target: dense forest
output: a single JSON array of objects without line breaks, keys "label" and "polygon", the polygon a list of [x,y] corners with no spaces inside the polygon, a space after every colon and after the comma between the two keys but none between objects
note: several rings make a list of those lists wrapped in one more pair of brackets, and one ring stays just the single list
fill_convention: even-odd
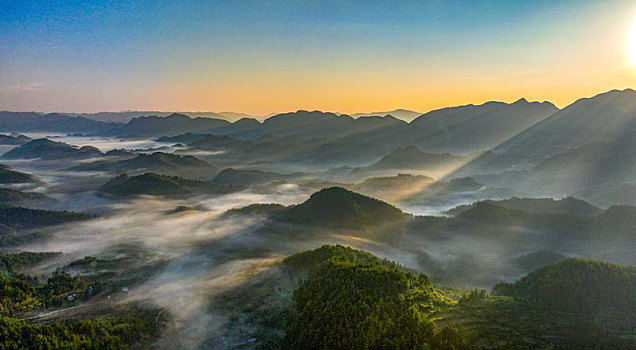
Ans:
[{"label": "dense forest", "polygon": [[500,283],[493,288],[493,294],[510,296],[523,298],[536,307],[579,313],[583,311],[589,314],[608,312],[621,312],[636,313],[636,268],[594,260],[575,258],[569,258],[553,265],[549,265],[531,273],[514,284]]},{"label": "dense forest", "polygon": [[315,193],[305,202],[289,209],[278,216],[277,220],[290,223],[353,229],[375,226],[411,218],[410,216],[397,208],[385,202],[338,187],[330,187]]},{"label": "dense forest", "polygon": [[29,229],[78,221],[90,219],[93,216],[83,213],[70,212],[65,210],[61,211],[34,209],[4,205],[0,205],[0,233],[3,232],[2,227],[4,227],[6,232],[10,232],[15,229]]},{"label": "dense forest", "polygon": [[75,276],[62,272],[56,272],[43,283],[38,283],[38,278],[21,274],[15,271],[21,267],[28,266],[59,255],[59,253],[21,253],[0,255],[0,261],[5,272],[0,272],[0,349],[124,349],[147,343],[159,335],[165,321],[165,317],[156,317],[144,309],[115,309],[107,311],[103,316],[95,315],[79,320],[68,319],[64,321],[38,324],[38,317],[32,318],[28,321],[18,319],[18,315],[23,316],[30,313],[44,312],[53,308],[69,307],[80,302],[87,302],[103,291],[103,285],[98,276]]},{"label": "dense forest", "polygon": [[456,329],[446,327],[439,329],[426,317],[431,311],[453,305],[452,301],[435,290],[426,275],[416,275],[393,262],[379,258],[369,253],[338,245],[326,246],[295,254],[283,260],[282,265],[293,275],[307,276],[293,293],[295,305],[287,327],[283,348],[298,349],[333,349],[337,348],[364,349],[413,349],[417,348],[452,349],[469,349],[466,337]]},{"label": "dense forest", "polygon": [[126,174],[119,175],[111,180],[99,189],[99,193],[105,195],[118,197],[122,197],[140,195],[150,195],[172,197],[181,197],[198,193],[228,193],[237,190],[233,188],[219,185],[208,182],[188,179],[176,176],[161,175],[154,173],[147,173],[137,176],[129,176]]},{"label": "dense forest", "polygon": [[4,165],[0,164],[0,183],[5,184],[28,183],[36,182],[37,180],[31,175],[24,173],[12,170],[8,167]]}]

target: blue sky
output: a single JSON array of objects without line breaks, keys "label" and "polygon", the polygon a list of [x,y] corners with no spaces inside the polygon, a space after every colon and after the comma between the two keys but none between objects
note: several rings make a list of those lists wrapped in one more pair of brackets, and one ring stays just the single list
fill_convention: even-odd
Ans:
[{"label": "blue sky", "polygon": [[[604,71],[611,65],[619,66],[623,63],[624,34],[636,16],[636,1],[267,1],[222,2],[218,1],[11,1],[0,2],[0,109],[84,111],[136,109],[205,110],[235,110],[258,114],[300,108],[321,108],[347,112],[387,108],[429,109],[443,104],[479,102],[485,95],[462,93],[455,99],[446,97],[463,88],[474,90],[507,77],[518,95],[523,95],[525,89],[514,82],[516,75],[531,74],[534,82],[526,87],[529,97],[551,99],[551,92],[539,97],[537,79],[553,77],[556,71],[567,71],[558,62],[593,68],[611,76],[610,82],[600,80],[583,91],[573,87],[570,95],[628,86],[635,80],[629,69],[620,73]],[[512,99],[510,91],[486,89],[493,95],[490,99]],[[553,94],[558,103],[573,98],[562,88]],[[544,79],[548,91],[552,79]]]}]

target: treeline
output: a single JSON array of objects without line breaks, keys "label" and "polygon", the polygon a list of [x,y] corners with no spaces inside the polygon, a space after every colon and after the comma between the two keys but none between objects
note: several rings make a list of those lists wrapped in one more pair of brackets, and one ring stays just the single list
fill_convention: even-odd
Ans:
[{"label": "treeline", "polygon": [[[9,315],[35,307],[43,306],[47,307],[54,306],[59,306],[67,302],[77,300],[86,300],[103,290],[103,283],[80,275],[76,276],[61,272],[62,273],[55,273],[43,284],[39,284],[37,278],[21,274],[17,274],[9,275],[4,273],[0,273],[0,314]],[[68,295],[72,295],[71,300],[67,299]]]},{"label": "treeline", "polygon": [[73,322],[62,322],[39,325],[33,325],[8,317],[0,316],[0,349],[29,349],[34,350],[65,349],[71,350],[80,349],[128,349],[134,344],[146,342],[155,337],[160,333],[153,317],[113,317],[100,319],[84,320]]},{"label": "treeline", "polygon": [[[45,311],[48,307],[74,304],[81,300],[88,300],[103,290],[104,284],[90,277],[74,276],[62,272],[54,273],[44,284],[39,284],[37,278],[16,273],[11,274],[0,273],[0,349],[124,349],[133,347],[137,344],[146,344],[158,336],[166,320],[165,316],[160,318],[144,310],[119,310],[109,316],[77,321],[56,322],[42,325],[35,325],[17,319],[16,315],[22,315],[27,311],[37,309]],[[10,266],[21,264],[24,259],[40,259],[31,253],[8,259]]]},{"label": "treeline", "polygon": [[70,212],[65,210],[61,211],[34,209],[4,205],[0,205],[0,224],[6,228],[17,229],[27,229],[60,224],[65,223],[90,219],[93,216],[83,213]]},{"label": "treeline", "polygon": [[455,328],[444,328],[440,330],[427,318],[427,312],[439,307],[447,306],[451,303],[434,289],[426,275],[416,275],[402,270],[395,264],[387,263],[367,253],[338,246],[333,247],[325,246],[314,251],[304,252],[286,259],[285,264],[307,271],[313,271],[294,293],[295,311],[289,323],[282,348],[291,349],[466,349],[470,347],[464,335]]},{"label": "treeline", "polygon": [[63,255],[61,252],[21,252],[14,254],[6,254],[0,255],[0,272],[12,273],[24,267],[31,266],[46,260]]},{"label": "treeline", "polygon": [[636,313],[636,268],[609,263],[601,261],[578,258],[570,258],[553,265],[549,265],[531,273],[514,284],[500,283],[494,286],[492,294],[517,297],[524,299],[534,306],[546,309],[552,309],[577,313],[584,312],[588,314],[606,312],[604,311],[617,312]]}]

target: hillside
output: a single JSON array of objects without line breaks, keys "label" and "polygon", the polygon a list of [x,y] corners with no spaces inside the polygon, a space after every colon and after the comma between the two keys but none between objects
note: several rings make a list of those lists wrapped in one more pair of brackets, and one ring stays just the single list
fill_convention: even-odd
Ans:
[{"label": "hillside", "polygon": [[0,255],[0,273],[13,273],[18,272],[22,269],[29,267],[54,258],[58,258],[62,256],[62,252],[27,252],[23,251],[23,252],[12,254],[4,254]]},{"label": "hillside", "polygon": [[5,132],[83,132],[92,133],[98,130],[102,132],[115,128],[121,124],[101,122],[81,117],[75,117],[54,113],[43,115],[31,112],[14,112],[0,111],[0,131]]},{"label": "hillside", "polygon": [[373,170],[400,169],[407,169],[430,170],[445,166],[462,163],[464,157],[454,156],[448,153],[440,154],[426,153],[413,146],[408,146],[406,147],[397,149],[385,156],[375,163],[369,166],[368,169]]},{"label": "hillside", "polygon": [[244,185],[263,184],[287,178],[285,175],[272,172],[255,170],[249,170],[226,168],[219,172],[211,182],[227,185],[233,184],[240,185]]},{"label": "hillside", "polygon": [[206,134],[192,133],[185,133],[180,135],[172,136],[163,136],[155,140],[159,142],[174,143],[179,143],[188,144],[203,138],[207,136]]},{"label": "hillside", "polygon": [[403,140],[427,152],[440,152],[463,153],[488,150],[537,123],[558,111],[554,105],[548,102],[528,102],[524,98],[513,103],[489,102],[479,105],[469,105],[439,109],[424,114],[411,122],[407,132],[402,135],[394,134],[386,137]]},{"label": "hillside", "polygon": [[309,276],[293,293],[295,308],[287,327],[283,348],[295,349],[318,348],[347,348],[351,349],[376,348],[414,348],[425,344],[437,348],[444,344],[455,349],[469,348],[455,329],[436,330],[432,323],[426,319],[426,314],[435,308],[448,306],[450,301],[441,296],[431,285],[427,276],[423,275],[418,276],[401,270],[393,263],[382,260],[368,253],[339,246],[324,246],[317,249],[293,255],[282,261],[284,265],[295,270],[309,272]]},{"label": "hillside", "polygon": [[209,135],[205,135],[201,138],[196,139],[187,144],[191,147],[208,150],[221,150],[231,148],[240,147],[249,144],[249,142],[243,141],[227,136],[218,136],[207,134]]},{"label": "hillside", "polygon": [[300,142],[315,138],[325,138],[330,139],[337,138],[369,130],[380,129],[396,126],[406,125],[406,123],[391,117],[386,118],[382,117],[370,117],[355,119],[347,115],[339,115],[327,112],[299,110],[295,112],[279,114],[266,119],[263,123],[261,128],[265,134],[258,141],[279,142]]},{"label": "hillside", "polygon": [[264,217],[266,218],[271,217],[285,210],[287,207],[283,205],[275,203],[256,203],[244,207],[238,208],[234,208],[226,211],[223,215],[225,218],[238,216],[255,217]]},{"label": "hillside", "polygon": [[287,269],[294,273],[310,273],[314,272],[322,265],[330,261],[346,262],[358,264],[378,264],[390,268],[398,268],[398,265],[388,260],[379,258],[368,252],[347,247],[340,245],[324,245],[318,248],[297,253],[289,256],[282,260],[281,264]]},{"label": "hillside", "polygon": [[4,165],[0,164],[0,183],[5,184],[29,183],[37,182],[36,178],[32,175],[12,170],[8,167]]},{"label": "hillside", "polygon": [[[483,202],[492,204],[496,206],[512,209],[521,210],[530,213],[546,214],[553,213],[558,213],[578,215],[595,215],[600,213],[601,209],[577,198],[569,197],[558,200],[551,198],[526,198],[512,197],[512,198],[501,200],[485,200]],[[448,211],[447,214],[456,215],[466,210],[470,209],[473,205],[462,205]]]},{"label": "hillside", "polygon": [[37,228],[41,227],[61,224],[76,221],[86,220],[93,217],[87,214],[64,211],[58,211],[34,209],[4,205],[0,205],[0,233],[10,233],[16,230]]},{"label": "hillside", "polygon": [[590,98],[582,98],[512,138],[495,149],[499,153],[504,153],[521,161],[529,161],[533,162],[558,153],[593,142],[624,143],[633,141],[633,136],[636,132],[636,91],[629,89],[624,90],[614,90],[600,94]]},{"label": "hillside", "polygon": [[396,110],[380,112],[358,113],[351,114],[351,117],[356,118],[378,116],[385,116],[390,115],[394,117],[405,121],[410,123],[414,119],[422,115],[422,113],[410,110],[400,109],[396,109]]},{"label": "hillside", "polygon": [[599,241],[617,239],[626,240],[632,243],[636,238],[633,234],[636,223],[636,207],[630,206],[613,206],[594,215],[577,215],[565,213],[544,214],[540,213],[530,213],[516,209],[510,209],[487,202],[479,202],[474,204],[468,209],[463,211],[456,215],[457,218],[498,226],[517,226],[552,234],[555,242],[562,242],[569,239],[584,240],[594,240]]},{"label": "hillside", "polygon": [[515,259],[514,259],[513,263],[517,266],[527,271],[533,271],[538,269],[546,265],[554,264],[567,258],[568,257],[564,255],[550,250],[538,250],[521,256]]},{"label": "hillside", "polygon": [[42,203],[53,199],[41,193],[31,192],[26,192],[4,188],[0,188],[0,203],[12,205],[17,206],[30,206]]},{"label": "hillside", "polygon": [[569,312],[604,313],[602,312],[636,313],[636,268],[609,263],[601,261],[576,258],[570,258],[555,264],[546,266],[529,274],[520,280],[512,284],[502,283],[496,285],[493,289],[494,294],[524,298],[531,304],[541,308],[554,309]]},{"label": "hillside", "polygon": [[19,145],[23,144],[32,140],[32,139],[24,135],[6,135],[0,134],[0,145]]},{"label": "hillside", "polygon": [[85,146],[80,148],[65,143],[52,141],[44,138],[45,139],[37,139],[26,143],[12,149],[3,155],[1,158],[8,159],[30,159],[39,158],[49,160],[72,158],[77,159],[99,157],[104,156],[97,148],[90,146]]},{"label": "hillside", "polygon": [[174,136],[188,132],[195,133],[208,132],[220,127],[226,126],[230,124],[227,120],[222,119],[198,117],[193,119],[184,114],[174,113],[164,117],[150,116],[135,117],[126,124],[110,131],[112,134],[133,137],[168,136]]},{"label": "hillside", "polygon": [[537,164],[528,175],[531,181],[539,181],[549,178],[556,178],[558,184],[567,189],[576,189],[592,187],[598,187],[609,184],[616,184],[626,182],[631,182],[635,180],[634,173],[636,173],[636,156],[632,151],[636,146],[636,141],[630,140],[629,144],[623,143],[612,143],[602,142],[588,143],[568,150],[550,157]]},{"label": "hillside", "polygon": [[105,171],[116,172],[149,171],[173,174],[184,173],[184,174],[193,173],[198,175],[205,172],[208,176],[218,171],[208,163],[193,156],[188,155],[184,156],[161,152],[155,152],[151,154],[140,154],[133,158],[113,162],[103,161],[82,164],[71,168],[72,170],[85,171]]},{"label": "hillside", "polygon": [[230,187],[225,187],[207,182],[187,179],[181,177],[160,175],[155,173],[147,173],[137,176],[130,176],[123,174],[112,179],[98,190],[99,194],[117,197],[125,197],[139,195],[148,195],[174,197],[182,197],[206,193],[227,193],[237,189]]},{"label": "hillside", "polygon": [[303,203],[292,207],[275,218],[281,222],[315,226],[352,229],[377,226],[409,219],[410,215],[387,203],[338,187],[332,187],[323,189],[311,195],[309,199]]}]

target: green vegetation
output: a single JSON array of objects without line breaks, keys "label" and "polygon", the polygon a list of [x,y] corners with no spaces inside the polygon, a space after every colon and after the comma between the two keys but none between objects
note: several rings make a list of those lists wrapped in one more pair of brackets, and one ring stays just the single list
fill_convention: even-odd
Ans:
[{"label": "green vegetation", "polygon": [[47,200],[51,200],[51,198],[43,194],[32,192],[25,192],[4,188],[0,188],[0,203],[7,205],[31,205],[43,202]]},{"label": "green vegetation", "polygon": [[140,195],[152,195],[157,196],[180,197],[202,193],[228,193],[236,190],[231,187],[227,187],[203,181],[193,180],[175,176],[160,175],[155,173],[146,173],[141,175],[131,177],[125,174],[115,177],[99,189],[98,193],[118,197],[122,197]]},{"label": "green vegetation", "polygon": [[533,271],[538,269],[546,265],[554,264],[558,262],[567,258],[568,257],[560,253],[549,250],[539,250],[524,255],[517,258],[513,261],[514,265],[519,267],[527,271]]},{"label": "green vegetation", "polygon": [[[482,202],[509,209],[520,210],[530,213],[543,214],[557,213],[579,215],[597,215],[603,210],[585,201],[573,197],[569,197],[558,200],[550,198],[523,198],[513,197],[505,200],[486,200]],[[462,205],[452,209],[447,213],[455,215],[472,208],[474,204],[470,205]]]},{"label": "green vegetation", "polygon": [[627,312],[636,313],[636,268],[599,261],[577,258],[570,258],[553,265],[549,265],[531,273],[514,284],[502,283],[497,284],[493,289],[494,294],[523,298],[536,307],[578,313],[583,311],[589,314],[608,312]]},{"label": "green vegetation", "polygon": [[382,265],[389,268],[398,268],[398,264],[386,259],[381,259],[368,252],[354,249],[340,245],[324,245],[316,249],[300,252],[292,255],[284,259],[281,264],[294,273],[312,273],[320,267],[321,265],[330,261],[335,262],[347,262],[357,264],[375,264]]},{"label": "green vegetation", "polygon": [[137,169],[150,170],[156,172],[201,172],[215,172],[216,170],[208,163],[193,156],[188,155],[184,156],[161,152],[155,152],[151,154],[140,154],[133,158],[113,162],[109,161],[97,161],[76,166],[70,169],[81,171],[109,171],[118,172],[133,171]]},{"label": "green vegetation", "polygon": [[0,272],[5,272],[10,273],[15,272],[19,270],[62,255],[62,253],[58,252],[21,252],[14,254],[6,254],[0,255]]},{"label": "green vegetation", "polygon": [[263,216],[268,217],[276,214],[288,208],[283,205],[275,203],[256,203],[258,204],[253,204],[240,208],[231,209],[225,212],[223,216],[229,217],[238,215],[251,216]]},{"label": "green vegetation", "polygon": [[216,175],[212,181],[215,183],[227,185],[248,185],[269,183],[278,180],[284,179],[288,176],[271,172],[267,172],[256,170],[226,168],[222,170]]},{"label": "green vegetation", "polygon": [[441,306],[446,306],[450,303],[436,292],[425,275],[416,276],[393,267],[388,267],[375,263],[356,263],[346,262],[347,258],[335,255],[317,269],[294,293],[296,305],[294,316],[289,324],[284,342],[284,348],[295,349],[410,349],[418,348],[447,349],[466,349],[470,347],[463,336],[455,328],[446,328],[438,331],[433,323],[426,318],[427,313]]},{"label": "green vegetation", "polygon": [[6,226],[0,225],[0,247],[9,247],[28,244],[36,242],[41,242],[51,238],[53,236],[49,233],[41,232],[16,232],[13,228]]},{"label": "green vegetation", "polygon": [[569,239],[584,240],[599,240],[622,239],[633,241],[633,233],[636,229],[636,207],[619,205],[611,207],[594,216],[566,214],[559,213],[551,214],[535,214],[516,209],[509,209],[487,202],[483,201],[473,204],[467,209],[456,215],[457,218],[483,223],[501,228],[515,226],[543,232],[548,232],[556,239],[565,240]]},{"label": "green vegetation", "polygon": [[33,183],[38,181],[31,175],[24,173],[12,170],[8,167],[4,165],[0,164],[0,183],[4,184],[25,183]]},{"label": "green vegetation", "polygon": [[42,299],[28,279],[21,276],[12,277],[4,273],[0,273],[0,315],[5,314],[10,315],[15,312],[39,306],[42,304]]},{"label": "green vegetation", "polygon": [[396,222],[410,218],[410,216],[397,208],[385,202],[338,187],[331,187],[312,194],[310,198],[302,204],[294,206],[279,215],[276,219],[283,222],[335,228],[358,229]]},{"label": "green vegetation", "polygon": [[203,208],[187,206],[180,205],[171,210],[166,211],[165,214],[175,214],[189,212],[195,211],[199,211],[204,210]]},{"label": "green vegetation", "polygon": [[21,229],[29,229],[52,225],[56,225],[71,222],[85,220],[92,218],[90,215],[83,213],[78,213],[66,211],[58,211],[34,209],[10,206],[0,206],[0,233],[6,233]]},{"label": "green vegetation", "polygon": [[[37,278],[15,273],[16,269],[54,257],[62,253],[23,253],[0,256],[0,263],[10,274],[0,273],[0,349],[120,349],[145,347],[153,340],[157,338],[166,320],[166,316],[157,316],[155,312],[131,306],[118,306],[112,309],[110,305],[100,305],[99,301],[93,303],[78,320],[76,316],[66,317],[66,321],[47,323],[46,316],[31,317],[35,314],[49,312],[53,306],[57,309],[86,302],[103,291],[105,282],[99,275],[83,276],[72,276],[63,272],[57,272],[50,276],[45,283],[39,284]],[[75,267],[104,261],[91,257],[87,257],[70,265]],[[27,317],[28,321],[18,320]]]},{"label": "green vegetation", "polygon": [[[60,273],[55,273],[47,279],[46,284],[38,284],[37,278],[25,275],[12,273],[12,275],[8,275],[4,273],[0,273],[0,314],[12,315],[19,311],[27,310],[35,307],[42,306],[48,307],[55,306],[60,306],[70,301],[79,300],[88,300],[96,293],[100,291],[102,287],[102,283],[79,275],[75,277],[62,272]],[[73,298],[69,301],[67,297],[72,294]],[[91,286],[90,292],[86,292],[88,286]]]},{"label": "green vegetation", "polygon": [[40,158],[50,160],[54,159],[73,158],[85,158],[100,157],[104,155],[96,148],[91,146],[78,147],[61,142],[57,142],[44,138],[30,141],[12,149],[3,155],[1,158],[8,159],[29,159]]},{"label": "green vegetation", "polygon": [[7,349],[96,349],[127,349],[136,344],[143,344],[158,336],[160,328],[155,321],[154,317],[139,316],[106,317],[98,319],[83,320],[74,322],[62,322],[39,325],[33,325],[8,317],[0,316],[0,349]]}]

